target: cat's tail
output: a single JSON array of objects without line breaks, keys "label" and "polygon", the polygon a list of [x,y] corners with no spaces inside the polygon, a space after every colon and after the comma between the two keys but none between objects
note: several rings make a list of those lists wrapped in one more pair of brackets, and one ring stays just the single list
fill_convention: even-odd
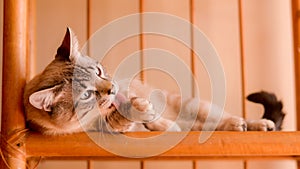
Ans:
[{"label": "cat's tail", "polygon": [[273,121],[275,123],[276,129],[277,130],[281,130],[282,128],[282,123],[285,116],[285,114],[282,110],[283,106],[283,103],[279,100],[276,99],[278,98],[274,95],[276,94],[265,92],[266,91],[263,91],[259,92],[253,93],[247,96],[247,99],[252,102],[262,104],[264,107],[264,113],[262,118],[268,119]]}]

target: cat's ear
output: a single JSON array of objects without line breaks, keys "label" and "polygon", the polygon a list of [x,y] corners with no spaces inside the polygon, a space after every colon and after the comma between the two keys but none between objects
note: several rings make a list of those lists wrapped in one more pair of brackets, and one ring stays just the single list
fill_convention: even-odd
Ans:
[{"label": "cat's ear", "polygon": [[55,95],[54,90],[58,89],[57,88],[57,86],[53,87],[48,89],[46,89],[39,91],[38,91],[30,95],[29,100],[30,104],[36,108],[39,109],[49,112],[51,111],[51,108],[55,99]]},{"label": "cat's ear", "polygon": [[80,53],[78,45],[78,40],[76,36],[71,29],[71,28],[68,27],[65,35],[61,45],[57,50],[57,53],[55,58],[60,60],[69,61],[76,61],[76,58],[80,56]]}]

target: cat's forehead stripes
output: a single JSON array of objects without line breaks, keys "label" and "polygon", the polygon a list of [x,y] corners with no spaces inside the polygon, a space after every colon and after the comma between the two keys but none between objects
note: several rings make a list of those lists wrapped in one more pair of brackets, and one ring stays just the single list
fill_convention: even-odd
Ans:
[{"label": "cat's forehead stripes", "polygon": [[[85,76],[83,75],[88,76],[92,75],[91,74],[91,71],[87,70],[89,69],[89,67],[85,67],[80,65],[75,65],[74,70],[74,76],[78,75],[79,76]],[[77,74],[78,73],[80,74]]]},{"label": "cat's forehead stripes", "polygon": [[74,67],[73,80],[73,87],[74,89],[72,90],[79,90],[79,92],[81,88],[86,89],[88,85],[87,82],[93,81],[92,80],[91,73],[87,68],[77,65]]}]

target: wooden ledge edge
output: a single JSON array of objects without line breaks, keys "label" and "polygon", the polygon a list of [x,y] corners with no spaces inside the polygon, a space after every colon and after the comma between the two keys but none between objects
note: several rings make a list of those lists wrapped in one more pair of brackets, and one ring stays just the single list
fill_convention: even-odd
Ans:
[{"label": "wooden ledge edge", "polygon": [[[130,158],[139,158],[144,156],[144,155],[157,158],[180,157],[196,158],[203,157],[291,157],[295,158],[300,156],[300,132],[231,132],[223,131],[213,132],[211,136],[203,143],[199,143],[200,134],[209,136],[210,132],[194,132],[135,132],[123,134],[119,134],[112,136],[108,134],[93,132],[95,133],[80,133],[62,136],[47,136],[36,133],[28,133],[26,140],[26,153],[28,157],[36,156],[51,157],[92,157],[115,158],[120,158],[120,154]],[[98,141],[100,146],[96,144],[94,140]],[[176,142],[177,138],[181,142]],[[120,153],[116,156],[115,152]],[[184,139],[180,140],[181,136]]]}]

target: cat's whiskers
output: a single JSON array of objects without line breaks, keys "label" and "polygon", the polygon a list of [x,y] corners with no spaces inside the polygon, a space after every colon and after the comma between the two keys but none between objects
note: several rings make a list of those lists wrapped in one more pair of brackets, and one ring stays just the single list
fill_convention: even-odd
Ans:
[{"label": "cat's whiskers", "polygon": [[112,131],[109,129],[110,127],[106,121],[104,121],[106,120],[102,118],[98,118],[98,122],[100,127],[98,130],[100,131],[99,135],[100,133],[100,138],[102,142],[106,142],[107,134],[112,134]]}]

